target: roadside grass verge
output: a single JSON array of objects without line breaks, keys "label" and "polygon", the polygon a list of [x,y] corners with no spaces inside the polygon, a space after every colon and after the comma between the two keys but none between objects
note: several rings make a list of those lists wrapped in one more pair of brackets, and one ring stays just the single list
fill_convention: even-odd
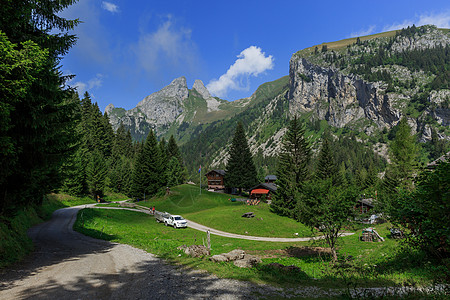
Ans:
[{"label": "roadside grass verge", "polygon": [[[206,226],[219,230],[232,233],[244,235],[271,237],[285,237],[289,238],[300,237],[308,237],[312,235],[310,230],[304,225],[289,218],[279,216],[270,212],[268,204],[262,202],[258,205],[251,206],[247,205],[243,202],[230,202],[231,195],[204,191],[200,196],[198,186],[186,185],[185,184],[172,188],[170,196],[155,197],[149,200],[139,202],[139,204],[148,207],[155,206],[158,211],[166,211],[172,214],[179,214],[188,219]],[[255,218],[243,218],[242,215],[247,212],[254,212]]]},{"label": "roadside grass verge", "polygon": [[[55,210],[66,207],[92,203],[95,203],[90,197],[74,197],[63,194],[56,194],[52,193],[45,197],[41,206],[30,206],[20,209],[12,216],[0,216],[0,268],[4,268],[16,262],[21,260],[33,250],[33,244],[31,240],[27,235],[27,230],[32,226],[50,219]],[[127,197],[117,194],[111,194],[110,198],[117,198],[121,199]]]},{"label": "roadside grass verge", "polygon": [[[206,234],[190,228],[184,229],[176,229],[156,223],[153,216],[137,212],[117,210],[85,209],[79,213],[74,229],[84,234],[97,238],[107,239],[111,241],[131,245],[157,255],[175,264],[179,264],[189,269],[205,270],[220,277],[249,281],[257,283],[268,283],[286,287],[313,286],[330,288],[361,287],[383,287],[401,285],[423,286],[432,284],[443,276],[443,271],[438,269],[433,262],[428,263],[420,260],[420,253],[405,253],[399,246],[396,240],[387,239],[385,243],[369,243],[359,242],[357,235],[342,238],[339,250],[340,262],[336,264],[331,263],[331,258],[325,253],[320,255],[310,254],[305,247],[324,247],[324,241],[289,243],[260,242],[229,238],[211,235],[211,254],[218,254],[236,249],[241,249],[262,258],[263,262],[260,266],[250,269],[241,269],[229,262],[223,263],[212,263],[206,258],[194,258],[186,256],[178,247],[182,245],[203,244]],[[282,271],[267,265],[273,262],[297,266],[300,270]],[[383,236],[388,227],[388,223],[376,228]]]}]

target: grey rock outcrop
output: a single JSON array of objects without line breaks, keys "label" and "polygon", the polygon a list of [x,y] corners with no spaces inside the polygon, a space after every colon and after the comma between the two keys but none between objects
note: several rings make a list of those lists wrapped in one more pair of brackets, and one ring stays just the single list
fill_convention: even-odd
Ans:
[{"label": "grey rock outcrop", "polygon": [[209,258],[211,261],[216,262],[225,262],[232,261],[235,266],[243,268],[250,268],[262,262],[262,260],[258,257],[251,255],[245,253],[245,251],[239,249],[235,249],[227,253],[223,253],[218,255],[214,255]]},{"label": "grey rock outcrop", "polygon": [[147,122],[156,126],[167,124],[174,121],[183,111],[183,101],[188,97],[189,93],[185,77],[181,77],[172,81],[170,84],[159,91],[152,94],[146,97],[140,102],[137,105],[135,109],[140,110],[146,117]]},{"label": "grey rock outcrop", "polygon": [[190,256],[195,257],[200,257],[204,256],[209,255],[209,253],[206,247],[202,245],[192,245],[184,248],[184,253]]},{"label": "grey rock outcrop", "polygon": [[437,46],[449,44],[450,42],[450,36],[439,30],[436,30],[436,26],[431,26],[427,25],[429,26],[424,26],[425,30],[425,34],[420,35],[417,33],[412,37],[402,37],[397,39],[392,46],[392,50],[399,52],[407,50],[419,50],[424,49],[433,48]]},{"label": "grey rock outcrop", "polygon": [[[313,112],[317,115],[319,119],[324,119],[328,121],[330,125],[340,128],[364,118],[371,120],[380,127],[391,127],[396,124],[401,115],[400,109],[395,107],[396,99],[385,93],[385,89],[382,83],[372,83],[366,82],[353,75],[344,75],[336,69],[317,66],[309,62],[304,58],[299,58],[292,56],[290,63],[290,89],[289,94],[291,114],[307,112]],[[306,77],[310,79],[305,80]]]},{"label": "grey rock outcrop", "polygon": [[208,112],[214,111],[218,111],[220,106],[221,102],[211,96],[211,95],[201,80],[195,80],[193,87],[206,101],[207,105],[207,108]]}]

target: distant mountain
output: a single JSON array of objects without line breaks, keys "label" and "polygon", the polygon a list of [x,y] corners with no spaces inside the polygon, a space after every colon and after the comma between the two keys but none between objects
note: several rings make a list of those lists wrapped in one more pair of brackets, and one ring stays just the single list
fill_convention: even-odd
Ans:
[{"label": "distant mountain", "polygon": [[130,130],[132,135],[136,140],[140,140],[146,137],[150,129],[154,129],[158,136],[173,134],[180,140],[186,138],[186,134],[184,134],[188,127],[200,124],[205,124],[228,118],[229,116],[242,110],[249,103],[248,99],[242,99],[237,101],[231,102],[211,96],[201,80],[196,80],[191,90],[188,89],[185,77],[181,77],[172,81],[170,84],[159,91],[148,96],[138,103],[136,107],[127,111],[122,108],[116,108],[113,104],[109,104],[105,109],[115,130],[119,127],[120,123],[124,124],[125,128]]},{"label": "distant mountain", "polygon": [[[304,120],[316,150],[319,146],[315,142],[326,128],[331,129],[336,139],[352,138],[351,147],[372,150],[386,157],[386,145],[395,134],[395,126],[404,116],[422,143],[430,158],[447,148],[450,137],[450,31],[432,26],[422,26],[318,45],[299,51],[293,55],[290,61],[289,76],[261,85],[251,97],[232,102],[213,97],[198,79],[189,90],[184,77],[176,79],[168,86],[144,99],[133,109],[128,111],[109,105],[106,110],[115,129],[122,121],[137,140],[145,136],[150,128],[154,128],[159,136],[168,136],[172,133],[182,145],[181,150],[190,171],[196,170],[200,164],[208,168],[224,168],[227,158],[227,149],[238,121],[244,124],[259,172],[266,175],[274,171],[280,143],[288,121],[292,116],[297,115]],[[346,168],[352,168],[352,162],[346,162]]]}]

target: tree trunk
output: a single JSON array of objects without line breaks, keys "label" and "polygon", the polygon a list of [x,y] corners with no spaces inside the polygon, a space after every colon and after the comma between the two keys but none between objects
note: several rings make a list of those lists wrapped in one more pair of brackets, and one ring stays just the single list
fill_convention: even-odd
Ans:
[{"label": "tree trunk", "polygon": [[337,262],[337,254],[336,249],[333,245],[333,247],[331,247],[332,256],[333,258],[333,262]]}]

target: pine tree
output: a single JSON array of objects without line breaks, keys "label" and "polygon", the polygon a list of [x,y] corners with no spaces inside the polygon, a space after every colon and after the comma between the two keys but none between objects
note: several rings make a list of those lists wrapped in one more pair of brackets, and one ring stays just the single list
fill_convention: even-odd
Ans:
[{"label": "pine tree", "polygon": [[78,149],[76,153],[71,156],[67,161],[64,167],[65,171],[65,179],[62,187],[63,191],[71,195],[79,196],[84,194],[87,190],[86,183],[86,162],[82,153],[82,149]]},{"label": "pine tree", "polygon": [[296,197],[301,187],[302,183],[308,179],[309,175],[308,165],[311,155],[311,151],[309,142],[305,136],[305,126],[295,117],[289,124],[287,131],[283,139],[281,150],[278,160],[277,177],[277,183],[278,187],[271,204],[271,210],[279,214],[293,217],[296,204]]},{"label": "pine tree", "polygon": [[90,156],[89,161],[86,167],[86,176],[89,192],[96,200],[97,196],[102,197],[104,193],[105,186],[105,182],[107,171],[106,162],[101,152],[96,149]]},{"label": "pine tree", "polygon": [[160,175],[165,171],[161,169],[161,154],[153,130],[151,130],[148,135],[142,150],[137,159],[133,173],[130,191],[131,196],[143,199],[145,195],[154,195],[161,188]]},{"label": "pine tree", "polygon": [[257,174],[252,155],[249,148],[242,123],[240,121],[236,128],[235,133],[229,152],[229,157],[226,168],[226,174],[224,179],[226,187],[239,189],[239,193],[242,193],[242,189],[251,187],[257,183]]},{"label": "pine tree", "polygon": [[183,168],[180,164],[178,159],[175,157],[171,157],[167,165],[165,175],[167,179],[167,185],[168,187],[172,187],[183,183]]},{"label": "pine tree", "polygon": [[[54,188],[60,183],[59,170],[64,157],[72,151],[71,147],[74,143],[72,113],[76,104],[72,99],[72,91],[63,87],[68,78],[62,75],[58,67],[60,59],[75,42],[75,36],[66,33],[52,34],[53,31],[67,32],[77,26],[78,20],[67,20],[58,16],[61,11],[75,2],[70,0],[61,2],[43,0],[41,1],[2,1],[0,8],[0,26],[2,33],[2,41],[7,40],[16,45],[22,53],[18,69],[8,75],[13,83],[17,79],[24,84],[20,86],[10,86],[16,95],[5,94],[1,91],[2,96],[0,100],[1,114],[5,114],[5,120],[1,116],[0,144],[9,147],[7,158],[11,163],[6,163],[0,181],[0,210],[10,205],[18,207],[32,203],[40,204],[44,194]],[[4,167],[5,156],[0,158],[0,167]],[[2,61],[2,67],[11,65]],[[14,144],[12,149],[10,141]]]},{"label": "pine tree", "polygon": [[[329,141],[330,137],[327,133],[323,139],[321,149],[319,153],[318,160],[316,175],[319,179],[335,178],[337,174],[337,169],[332,152],[331,146]],[[337,180],[333,180],[334,183]]]},{"label": "pine tree", "polygon": [[408,188],[412,188],[412,176],[417,167],[418,147],[415,140],[415,136],[411,134],[411,129],[407,122],[406,117],[400,120],[397,126],[398,128],[394,139],[390,146],[390,154],[392,161],[391,167],[392,174],[397,180],[401,182],[401,185]]},{"label": "pine tree", "polygon": [[159,176],[160,185],[163,186],[167,186],[167,181],[166,172],[169,160],[168,154],[166,141],[165,141],[164,137],[163,137],[158,144],[160,156],[160,164],[159,169],[164,171]]},{"label": "pine tree", "polygon": [[[176,165],[178,168],[177,170],[173,169],[171,171],[170,173],[172,177],[175,176],[179,176],[179,177],[171,179],[171,182],[177,182],[176,186],[177,185],[180,184],[184,182],[186,178],[186,173],[187,173],[183,163],[183,160],[179,151],[179,149],[173,136],[172,134],[167,145],[167,154],[169,165],[173,157],[174,158],[177,159],[178,163],[172,162],[170,167],[174,168]],[[167,185],[171,186],[173,185],[169,184]]]}]

